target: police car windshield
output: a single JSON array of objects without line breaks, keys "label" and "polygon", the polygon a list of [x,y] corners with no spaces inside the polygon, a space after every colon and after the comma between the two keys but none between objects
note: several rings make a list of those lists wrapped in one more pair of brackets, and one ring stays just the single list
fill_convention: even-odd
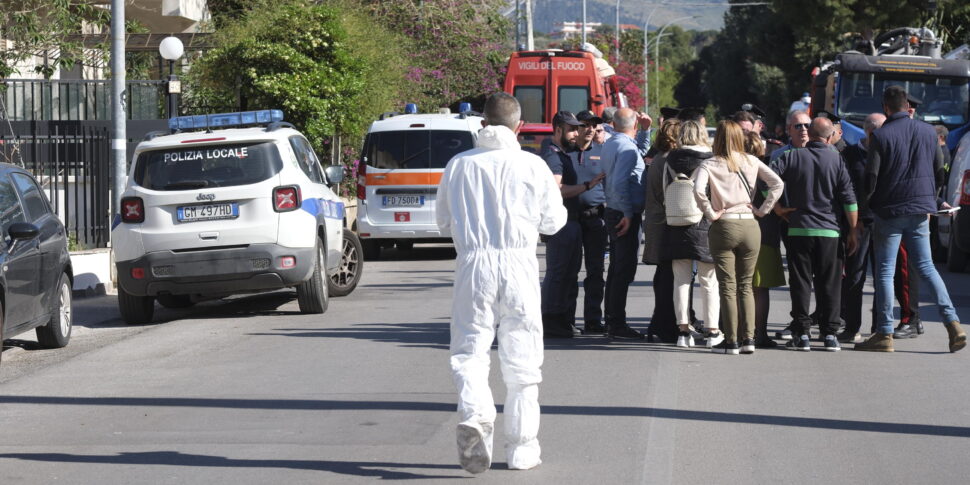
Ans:
[{"label": "police car windshield", "polygon": [[951,78],[938,78],[887,76],[869,73],[843,73],[843,81],[839,89],[839,115],[860,127],[866,116],[872,113],[882,113],[882,94],[887,87],[895,85],[903,87],[907,92],[919,98],[923,103],[916,108],[916,117],[926,122],[951,126],[962,126],[968,122],[968,102],[970,98],[967,79]]},{"label": "police car windshield", "polygon": [[402,131],[373,132],[367,135],[364,152],[368,165],[383,169],[443,169],[449,160],[457,154],[473,148],[474,141],[471,133],[466,131],[438,130],[412,130]]},{"label": "police car windshield", "polygon": [[188,147],[181,147],[143,152],[138,156],[133,180],[140,186],[154,190],[189,190],[207,187],[222,187],[254,184],[270,178],[282,169],[282,161],[278,150],[273,142],[262,142]]}]

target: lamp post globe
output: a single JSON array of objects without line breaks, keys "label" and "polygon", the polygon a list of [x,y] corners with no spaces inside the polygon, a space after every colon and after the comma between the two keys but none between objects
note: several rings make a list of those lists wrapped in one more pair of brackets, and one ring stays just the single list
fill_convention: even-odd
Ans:
[{"label": "lamp post globe", "polygon": [[179,38],[171,36],[162,40],[159,45],[159,54],[166,60],[171,61],[175,61],[182,57],[184,50],[183,44]]}]

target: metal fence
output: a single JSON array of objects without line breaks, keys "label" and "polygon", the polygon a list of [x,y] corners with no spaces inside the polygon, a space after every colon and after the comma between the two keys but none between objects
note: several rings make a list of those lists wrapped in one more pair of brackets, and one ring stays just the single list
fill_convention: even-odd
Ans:
[{"label": "metal fence", "polygon": [[[109,121],[111,117],[111,80],[38,80],[6,79],[1,81],[0,92],[4,98],[8,118],[13,121],[48,120],[56,121],[69,120],[98,120]],[[127,116],[128,120],[152,120],[164,118],[165,104],[165,81],[157,80],[135,80],[126,82]]]},{"label": "metal fence", "polygon": [[0,126],[0,161],[20,166],[32,172],[46,193],[57,213],[66,226],[72,242],[72,249],[106,248],[110,234],[110,130],[102,123],[75,122],[48,122],[32,123],[28,134],[13,135],[5,126]]}]

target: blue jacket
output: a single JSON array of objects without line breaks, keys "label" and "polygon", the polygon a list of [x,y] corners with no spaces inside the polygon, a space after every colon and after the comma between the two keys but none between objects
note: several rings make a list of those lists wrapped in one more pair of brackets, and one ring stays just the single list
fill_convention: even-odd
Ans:
[{"label": "blue jacket", "polygon": [[606,175],[605,183],[606,201],[607,208],[622,212],[624,217],[632,218],[641,214],[643,210],[645,199],[645,194],[642,182],[642,178],[645,168],[645,164],[634,139],[623,133],[617,133],[604,143],[602,154]]},{"label": "blue jacket", "polygon": [[911,119],[905,111],[890,115],[883,126],[872,134],[866,168],[866,191],[871,211],[882,219],[930,213],[937,211],[936,196],[936,175],[933,168],[937,157],[943,158],[933,126],[921,121]]}]

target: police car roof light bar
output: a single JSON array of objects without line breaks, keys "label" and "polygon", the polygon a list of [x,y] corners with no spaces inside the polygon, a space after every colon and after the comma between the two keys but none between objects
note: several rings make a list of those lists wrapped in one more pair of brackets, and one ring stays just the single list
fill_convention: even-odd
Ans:
[{"label": "police car roof light bar", "polygon": [[465,102],[463,102],[459,104],[459,110],[458,108],[459,113],[464,113],[470,111],[471,111],[472,108],[471,103]]},{"label": "police car roof light bar", "polygon": [[418,108],[416,104],[414,103],[407,103],[405,106],[405,114],[417,114],[418,112]]},{"label": "police car roof light bar", "polygon": [[259,111],[251,111],[174,117],[169,119],[169,128],[174,132],[178,131],[223,128],[252,125],[262,125],[283,121],[283,112],[279,110],[261,110]]}]

